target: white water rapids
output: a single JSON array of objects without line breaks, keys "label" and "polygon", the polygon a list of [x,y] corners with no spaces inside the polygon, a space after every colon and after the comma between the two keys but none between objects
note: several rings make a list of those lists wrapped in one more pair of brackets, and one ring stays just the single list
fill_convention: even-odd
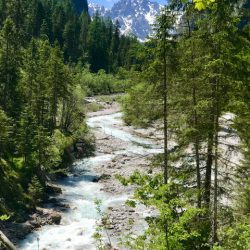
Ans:
[{"label": "white water rapids", "polygon": [[38,244],[37,238],[39,238],[39,250],[46,250],[68,249],[77,250],[91,250],[96,248],[93,236],[99,216],[96,210],[95,199],[101,200],[103,210],[115,203],[124,203],[128,199],[128,194],[124,194],[115,196],[102,191],[102,183],[92,182],[97,173],[92,173],[92,167],[97,164],[101,164],[111,160],[118,155],[126,153],[127,155],[134,154],[145,155],[163,152],[153,141],[136,136],[122,130],[123,125],[120,112],[115,114],[99,116],[88,118],[87,123],[93,129],[101,131],[105,134],[124,141],[124,150],[116,151],[111,154],[102,154],[96,151],[96,156],[78,161],[74,165],[75,172],[80,174],[65,178],[57,183],[63,190],[62,194],[57,197],[65,203],[70,205],[70,209],[62,213],[62,220],[60,225],[48,225],[43,227],[38,231],[34,232],[26,237],[20,244],[19,249],[24,250],[38,250]]}]

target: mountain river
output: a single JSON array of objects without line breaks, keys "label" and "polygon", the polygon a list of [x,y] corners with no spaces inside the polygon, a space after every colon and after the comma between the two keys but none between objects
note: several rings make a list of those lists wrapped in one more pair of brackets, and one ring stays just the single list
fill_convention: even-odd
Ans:
[{"label": "mountain river", "polygon": [[[92,182],[100,174],[93,171],[95,166],[99,166],[108,162],[112,162],[113,159],[125,154],[129,157],[135,155],[144,156],[151,155],[162,152],[160,146],[152,140],[141,137],[133,133],[133,127],[129,130],[123,129],[126,127],[122,121],[122,114],[119,112],[110,114],[103,114],[88,118],[87,123],[92,129],[94,133],[101,133],[105,136],[111,137],[119,141],[122,146],[111,152],[107,153],[96,152],[95,156],[75,162],[73,167],[73,171],[71,175],[55,183],[62,189],[62,194],[56,197],[71,207],[62,213],[62,219],[60,225],[50,225],[44,226],[39,230],[32,233],[25,238],[20,244],[19,249],[24,250],[58,250],[56,249],[88,250],[97,249],[93,238],[98,220],[100,220],[100,216],[97,212],[95,202],[97,199],[101,201],[101,208],[103,212],[109,207],[124,203],[131,196],[131,192],[127,192],[114,194],[104,191],[102,182]],[[146,227],[146,223],[137,224],[142,232]],[[144,209],[141,210],[142,217],[146,217],[147,211]]]}]

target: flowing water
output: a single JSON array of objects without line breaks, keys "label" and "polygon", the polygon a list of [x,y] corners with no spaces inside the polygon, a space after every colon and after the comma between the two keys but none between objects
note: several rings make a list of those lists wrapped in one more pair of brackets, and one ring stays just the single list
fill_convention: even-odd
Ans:
[{"label": "flowing water", "polygon": [[92,169],[97,163],[99,165],[111,160],[118,155],[126,153],[128,156],[132,154],[147,155],[162,152],[162,149],[151,140],[132,135],[132,134],[123,130],[123,125],[120,112],[115,114],[106,115],[88,118],[87,123],[91,128],[102,131],[106,135],[119,139],[124,142],[123,150],[112,152],[112,154],[103,154],[96,152],[96,156],[78,161],[74,165],[74,171],[78,174],[72,174],[72,176],[65,178],[57,183],[63,190],[62,194],[57,197],[65,203],[70,205],[70,208],[62,214],[62,220],[60,225],[50,225],[42,227],[39,231],[34,232],[26,237],[20,244],[19,249],[24,250],[58,250],[56,249],[89,250],[96,249],[93,237],[98,219],[100,219],[96,209],[95,200],[101,200],[101,208],[103,211],[108,207],[118,203],[124,203],[128,197],[127,193],[115,196],[102,191],[102,184],[93,181],[97,173],[92,173]]}]

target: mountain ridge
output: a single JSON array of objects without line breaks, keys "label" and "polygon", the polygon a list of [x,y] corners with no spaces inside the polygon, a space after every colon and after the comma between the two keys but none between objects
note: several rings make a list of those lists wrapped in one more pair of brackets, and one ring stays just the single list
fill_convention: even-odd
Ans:
[{"label": "mountain ridge", "polygon": [[109,17],[114,21],[119,21],[121,29],[121,33],[126,35],[131,34],[137,36],[140,41],[144,41],[147,39],[148,35],[152,34],[152,25],[154,22],[156,17],[160,12],[161,5],[156,2],[148,0],[121,0],[116,3],[109,9],[94,3],[90,1],[89,4],[89,12],[92,17],[98,10],[100,15],[106,18]]}]

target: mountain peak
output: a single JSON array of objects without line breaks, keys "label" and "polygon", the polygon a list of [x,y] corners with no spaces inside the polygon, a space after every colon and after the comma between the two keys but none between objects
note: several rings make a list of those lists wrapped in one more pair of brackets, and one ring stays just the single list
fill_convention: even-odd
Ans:
[{"label": "mountain peak", "polygon": [[154,23],[156,15],[159,14],[161,6],[156,2],[148,0],[121,0],[116,2],[111,9],[108,9],[92,3],[89,4],[90,15],[93,15],[97,10],[103,17],[111,17],[115,21],[119,21],[121,28],[121,32],[124,34],[133,34],[137,36],[139,40],[144,41],[148,35],[152,33],[152,29],[151,25]]}]

